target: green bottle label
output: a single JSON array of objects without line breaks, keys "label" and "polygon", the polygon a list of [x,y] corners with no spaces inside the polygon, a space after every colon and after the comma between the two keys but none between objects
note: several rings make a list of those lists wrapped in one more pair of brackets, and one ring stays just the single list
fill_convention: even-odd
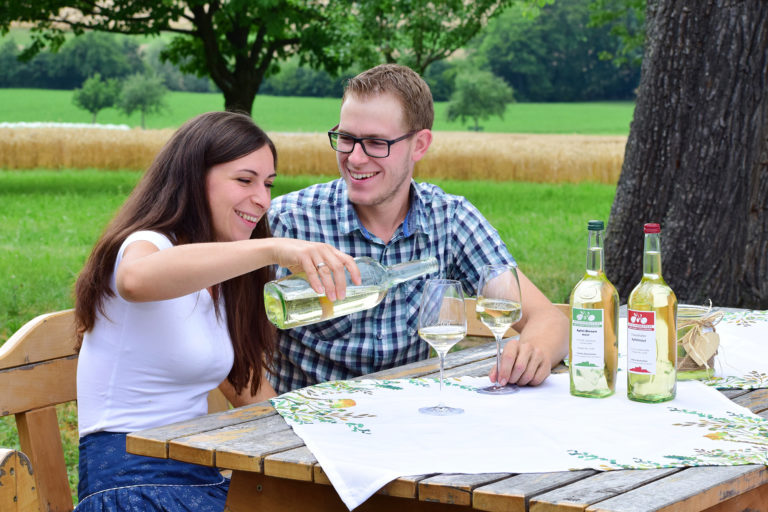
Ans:
[{"label": "green bottle label", "polygon": [[604,311],[600,309],[587,309],[573,307],[572,312],[572,321],[571,325],[572,333],[572,360],[570,364],[575,367],[585,367],[604,368]]}]

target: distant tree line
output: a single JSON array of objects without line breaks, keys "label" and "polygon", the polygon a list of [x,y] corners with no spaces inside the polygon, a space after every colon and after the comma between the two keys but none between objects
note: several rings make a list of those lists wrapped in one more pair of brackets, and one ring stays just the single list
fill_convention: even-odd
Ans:
[{"label": "distant tree line", "polygon": [[[449,101],[456,87],[456,77],[468,69],[488,71],[501,78],[512,88],[516,101],[584,101],[632,99],[639,80],[640,59],[605,60],[600,55],[616,55],[621,44],[609,25],[591,26],[589,4],[587,0],[559,0],[542,8],[538,16],[525,16],[519,6],[512,6],[493,19],[459,54],[448,60],[437,60],[428,66],[424,74],[437,101]],[[161,60],[160,55],[166,48],[164,39],[157,39],[140,46],[135,38],[100,32],[90,32],[67,40],[58,53],[41,52],[28,61],[17,60],[22,48],[8,35],[0,45],[0,87],[22,87],[68,89],[80,88],[86,80],[97,73],[104,79],[124,79],[132,75],[150,72],[159,78],[167,89],[174,91],[219,92],[210,79],[181,71],[181,67]],[[259,93],[283,96],[340,97],[345,80],[361,70],[353,67],[333,77],[328,71],[302,66],[296,58],[280,62],[278,71],[265,79]]]},{"label": "distant tree line", "polygon": [[162,40],[141,47],[134,38],[99,32],[89,32],[80,37],[74,37],[68,40],[57,53],[42,51],[27,61],[17,59],[23,50],[12,36],[5,37],[0,45],[0,87],[63,89],[79,89],[87,79],[97,74],[106,79],[124,79],[137,74],[152,74],[158,76],[168,90],[198,92],[215,92],[208,78],[199,78],[182,72],[175,66],[161,62],[158,56],[163,46]]}]

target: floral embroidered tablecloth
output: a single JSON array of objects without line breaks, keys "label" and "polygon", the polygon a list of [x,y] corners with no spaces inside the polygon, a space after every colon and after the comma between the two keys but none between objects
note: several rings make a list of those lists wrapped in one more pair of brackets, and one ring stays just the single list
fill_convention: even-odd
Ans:
[{"label": "floral embroidered tablecloth", "polygon": [[[715,373],[714,378],[703,381],[707,385],[722,389],[755,389],[768,387],[768,311],[753,310],[725,311],[722,320],[714,327],[720,338],[720,346],[714,363]],[[627,327],[626,318],[621,318],[619,325],[619,368],[622,373],[626,368],[626,335]]]},{"label": "floral embroidered tablecloth", "polygon": [[724,397],[720,392],[699,382],[679,382],[676,400],[660,404],[643,404],[627,400],[625,379],[618,379],[616,395],[600,400],[571,397],[568,374],[551,375],[540,387],[523,387],[517,394],[499,396],[479,394],[474,390],[489,383],[487,378],[448,379],[442,393],[447,405],[464,408],[465,414],[441,417],[419,414],[418,408],[438,403],[438,385],[435,379],[366,380],[329,382],[297,390],[271,399],[272,404],[312,451],[343,501],[352,510],[388,482],[400,476],[434,473],[514,473],[560,471],[587,468],[603,470],[707,465],[768,464],[768,422]]}]

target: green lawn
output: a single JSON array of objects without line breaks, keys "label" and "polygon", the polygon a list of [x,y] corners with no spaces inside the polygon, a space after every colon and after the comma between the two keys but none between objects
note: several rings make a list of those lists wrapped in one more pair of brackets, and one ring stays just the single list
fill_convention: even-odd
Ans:
[{"label": "green lawn", "polygon": [[[596,102],[592,103],[510,103],[503,120],[497,117],[480,122],[486,132],[628,135],[634,108],[633,102]],[[255,120],[269,132],[324,132],[333,126],[338,119],[340,100],[335,98],[318,98],[257,96],[252,113]],[[0,122],[60,122],[91,123],[91,114],[76,107],[72,102],[72,91],[35,89],[0,89]],[[167,109],[162,113],[149,115],[146,120],[147,128],[176,128],[186,120],[200,113],[224,108],[223,95],[211,93],[170,92],[166,97]],[[140,126],[140,115],[135,113],[129,117],[114,109],[106,109],[98,114],[97,122],[105,124],[126,124],[133,127]],[[446,103],[435,104],[435,130],[465,131],[468,123],[448,122],[445,115]]]}]

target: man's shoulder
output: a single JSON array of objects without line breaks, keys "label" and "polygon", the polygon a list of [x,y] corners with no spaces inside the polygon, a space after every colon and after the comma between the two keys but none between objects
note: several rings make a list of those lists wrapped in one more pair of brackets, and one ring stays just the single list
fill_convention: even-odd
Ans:
[{"label": "man's shoulder", "polygon": [[439,186],[428,182],[418,182],[414,184],[417,193],[417,197],[421,203],[431,208],[442,206],[453,208],[462,207],[471,203],[464,197],[446,192]]},{"label": "man's shoulder", "polygon": [[273,199],[271,203],[270,209],[276,211],[286,211],[301,208],[315,208],[334,203],[337,201],[342,181],[338,179],[329,182],[314,184],[302,189],[284,194]]}]

